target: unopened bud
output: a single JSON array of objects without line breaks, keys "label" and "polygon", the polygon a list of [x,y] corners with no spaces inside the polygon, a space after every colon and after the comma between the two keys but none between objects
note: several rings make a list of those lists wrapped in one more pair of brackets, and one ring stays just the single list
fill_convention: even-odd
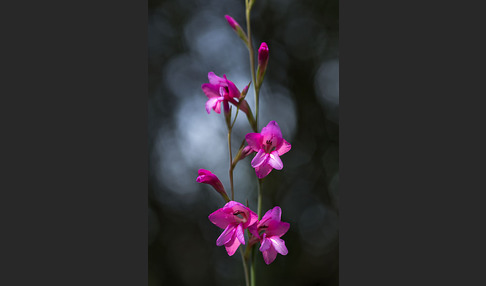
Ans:
[{"label": "unopened bud", "polygon": [[257,78],[257,86],[259,87],[261,84],[263,80],[266,70],[268,64],[269,54],[269,50],[267,44],[263,42],[260,47],[258,51],[258,57]]},{"label": "unopened bud", "polygon": [[242,91],[240,95],[240,100],[245,98],[248,92],[249,88],[251,84],[251,80],[250,82]]},{"label": "unopened bud", "polygon": [[246,34],[242,29],[241,27],[235,19],[228,15],[225,15],[225,17],[228,23],[231,27],[245,43],[247,46],[248,42],[247,36]]},{"label": "unopened bud", "polygon": [[199,169],[198,172],[198,176],[196,180],[196,182],[201,183],[203,183],[211,185],[217,192],[221,194],[226,201],[229,201],[229,197],[228,197],[224,188],[221,182],[217,176],[211,172],[207,170],[203,169]]}]

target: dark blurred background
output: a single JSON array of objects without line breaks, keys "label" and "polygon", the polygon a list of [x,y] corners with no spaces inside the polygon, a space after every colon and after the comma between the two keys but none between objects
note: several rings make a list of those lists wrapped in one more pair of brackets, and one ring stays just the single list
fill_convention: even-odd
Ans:
[{"label": "dark blurred background", "polygon": [[[244,276],[239,252],[230,258],[223,247],[217,247],[215,243],[222,230],[208,221],[208,215],[225,204],[222,198],[208,185],[196,183],[197,169],[202,168],[210,170],[218,176],[229,192],[227,138],[223,116],[215,113],[207,114],[204,105],[207,99],[200,86],[207,81],[207,73],[213,71],[221,77],[224,73],[241,90],[251,79],[247,49],[226,22],[224,14],[231,15],[246,30],[244,0],[189,0],[181,1],[148,0],[148,47],[149,97],[148,104],[149,170],[148,267],[149,285],[244,285]],[[282,207],[282,220],[290,223],[290,230],[283,237],[290,253],[286,256],[279,255],[271,265],[265,265],[260,254],[257,260],[257,285],[338,285],[339,181],[339,5],[337,0],[325,1],[256,0],[251,17],[254,50],[264,41],[268,44],[270,52],[269,64],[260,95],[260,129],[271,120],[276,120],[281,128],[284,138],[292,144],[292,150],[281,157],[285,167],[280,171],[274,170],[264,180],[262,214],[275,205]],[[250,207],[256,211],[256,181],[249,157],[238,164],[235,170],[235,200],[244,203],[248,200]],[[242,112],[233,133],[233,155],[247,132],[252,132]],[[246,97],[254,112],[253,86]]]}]

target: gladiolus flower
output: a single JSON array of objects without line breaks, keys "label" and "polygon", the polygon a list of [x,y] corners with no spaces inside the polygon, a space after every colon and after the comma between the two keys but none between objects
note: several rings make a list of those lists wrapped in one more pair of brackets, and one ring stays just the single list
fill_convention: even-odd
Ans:
[{"label": "gladiolus flower", "polygon": [[251,162],[252,167],[255,169],[257,175],[260,179],[265,177],[274,169],[281,170],[283,166],[280,156],[288,152],[291,148],[291,144],[282,138],[282,134],[278,125],[275,121],[271,121],[262,129],[261,133],[248,133],[245,137],[246,140],[251,149],[257,153]]},{"label": "gladiolus flower", "polygon": [[208,98],[208,100],[206,103],[206,110],[209,114],[211,109],[212,109],[219,114],[221,109],[221,102],[223,105],[225,112],[229,112],[229,102],[237,106],[240,104],[240,109],[247,114],[249,106],[245,100],[240,101],[240,103],[235,100],[240,98],[240,92],[234,83],[226,78],[224,74],[222,79],[213,72],[209,72],[208,75],[209,83],[202,84],[201,88]]},{"label": "gladiolus flower", "polygon": [[284,240],[279,237],[283,236],[288,230],[291,224],[281,221],[281,208],[277,206],[266,212],[262,219],[256,224],[251,226],[249,230],[254,236],[253,238],[260,242],[261,245],[259,249],[262,253],[264,260],[267,265],[274,261],[278,252],[282,255],[287,255],[288,251]]},{"label": "gladiolus flower", "polygon": [[220,246],[224,245],[229,256],[232,256],[236,251],[240,244],[245,244],[244,234],[244,230],[253,225],[258,221],[258,215],[242,204],[234,201],[230,201],[221,208],[209,215],[209,220],[214,224],[224,230],[217,240],[215,245]]},{"label": "gladiolus flower", "polygon": [[196,182],[201,183],[203,183],[211,185],[217,192],[221,194],[226,201],[229,201],[229,197],[228,197],[224,188],[224,187],[219,179],[216,175],[209,171],[204,169],[199,169],[198,172],[198,177],[196,178]]}]

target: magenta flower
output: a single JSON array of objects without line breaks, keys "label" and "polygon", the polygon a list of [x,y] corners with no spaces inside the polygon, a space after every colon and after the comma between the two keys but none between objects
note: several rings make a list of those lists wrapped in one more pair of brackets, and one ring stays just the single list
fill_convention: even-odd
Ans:
[{"label": "magenta flower", "polygon": [[[208,98],[208,100],[206,103],[206,110],[209,114],[212,108],[218,115],[221,111],[221,102],[223,105],[225,112],[229,112],[229,106],[228,101],[238,107],[238,103],[235,99],[240,99],[240,92],[234,83],[227,79],[225,74],[222,78],[218,76],[213,72],[209,72],[208,75],[209,83],[202,84],[201,88]],[[240,108],[243,112],[247,113],[249,108],[246,100],[241,100]]]},{"label": "magenta flower", "polygon": [[209,215],[209,220],[214,224],[224,230],[217,240],[215,245],[220,246],[224,245],[229,256],[232,256],[236,251],[240,244],[245,244],[244,234],[243,230],[255,224],[258,220],[258,215],[242,204],[234,201],[230,201],[221,208]]},{"label": "magenta flower", "polygon": [[199,169],[198,172],[198,177],[196,178],[196,182],[201,183],[203,183],[211,185],[217,192],[221,194],[226,201],[229,201],[229,199],[224,188],[224,187],[219,179],[216,175],[209,171],[204,169]]},{"label": "magenta flower", "polygon": [[271,121],[262,129],[261,133],[248,133],[245,137],[246,140],[251,149],[257,153],[251,162],[252,168],[253,166],[259,179],[266,177],[274,168],[280,170],[284,167],[280,157],[291,149],[291,144],[282,138],[282,134],[278,125],[275,121]]},{"label": "magenta flower", "polygon": [[284,240],[279,237],[283,236],[288,230],[291,224],[281,221],[281,208],[277,206],[266,212],[262,219],[256,224],[251,226],[249,230],[254,236],[250,244],[260,240],[261,245],[259,249],[262,253],[264,260],[267,265],[274,261],[278,252],[282,255],[287,255],[288,251]]}]

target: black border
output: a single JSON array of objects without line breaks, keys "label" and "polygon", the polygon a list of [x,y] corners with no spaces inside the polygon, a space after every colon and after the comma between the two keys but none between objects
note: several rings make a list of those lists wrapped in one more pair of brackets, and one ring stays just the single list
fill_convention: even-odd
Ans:
[{"label": "black border", "polygon": [[53,285],[147,285],[147,253],[148,229],[147,222],[148,154],[147,131],[147,1],[120,1],[46,2],[24,1],[8,7],[2,4],[2,15],[7,13],[2,30],[2,53],[5,57],[2,66],[5,82],[2,86],[2,95],[5,99],[2,120],[8,127],[2,128],[6,154],[1,161],[8,169],[1,190],[11,197],[2,209],[8,222],[2,232],[2,259],[5,266],[0,279],[2,285],[48,284]]}]

